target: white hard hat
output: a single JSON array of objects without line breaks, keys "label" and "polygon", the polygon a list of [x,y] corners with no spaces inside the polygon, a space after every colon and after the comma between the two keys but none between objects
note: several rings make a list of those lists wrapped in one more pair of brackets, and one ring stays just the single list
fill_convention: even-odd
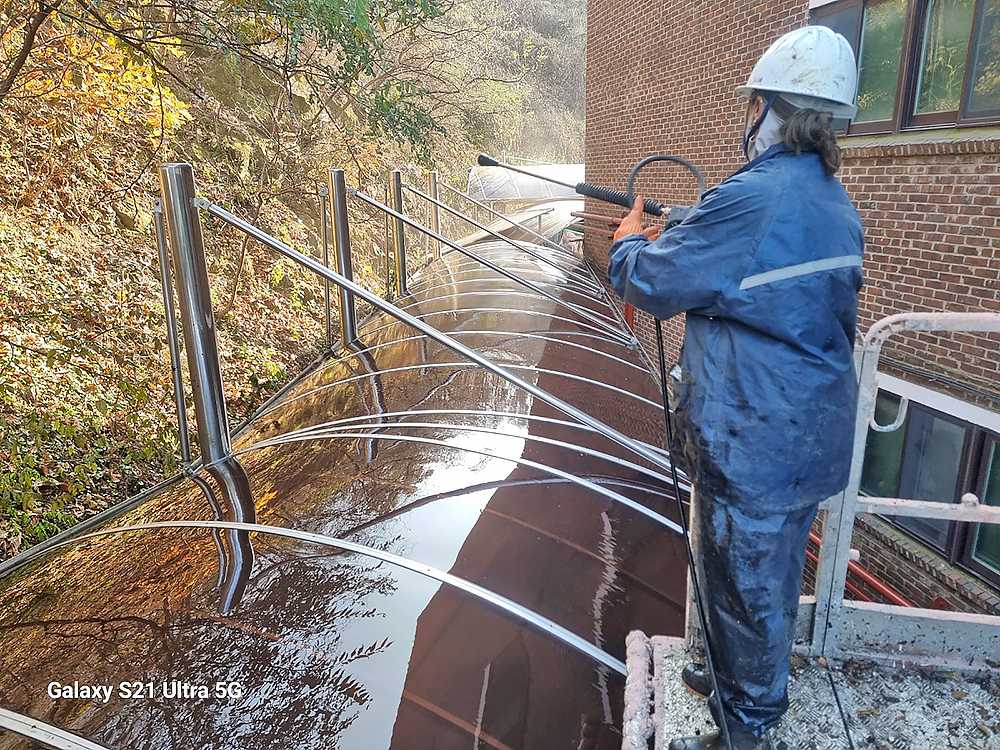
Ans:
[{"label": "white hard hat", "polygon": [[753,91],[777,93],[790,104],[798,108],[809,108],[832,113],[835,118],[853,118],[858,110],[855,103],[857,91],[857,63],[852,47],[845,37],[824,26],[810,25],[790,32],[777,39],[762,56],[754,67],[746,84],[737,88],[737,93],[749,97]]}]

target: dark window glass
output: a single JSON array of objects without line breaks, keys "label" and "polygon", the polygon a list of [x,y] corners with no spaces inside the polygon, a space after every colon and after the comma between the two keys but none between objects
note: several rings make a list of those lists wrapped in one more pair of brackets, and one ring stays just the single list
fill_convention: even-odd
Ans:
[{"label": "dark window glass", "polygon": [[1000,112],[1000,0],[984,0],[981,3],[976,42],[973,55],[971,85],[967,114],[974,116]]},{"label": "dark window glass", "polygon": [[883,0],[879,2],[866,3],[863,21],[860,62],[857,122],[862,123],[892,119],[894,113],[907,9],[907,0]]},{"label": "dark window glass", "polygon": [[[977,528],[973,549],[973,558],[978,562],[995,570],[1000,574],[1000,525],[994,524],[982,524]],[[1000,443],[993,442],[991,446],[987,465],[985,486],[981,498],[982,503],[995,507],[1000,507]]]},{"label": "dark window glass", "polygon": [[812,23],[825,26],[842,35],[849,41],[857,58],[858,54],[858,34],[862,13],[862,3],[855,3],[844,6],[838,3],[831,6],[814,10],[811,20]]},{"label": "dark window glass", "polygon": [[[900,497],[911,499],[944,502],[955,502],[957,489],[967,431],[966,427],[944,419],[911,405],[905,452],[900,478]],[[947,521],[922,518],[901,518],[898,523],[942,549],[946,546],[950,525]]]},{"label": "dark window glass", "polygon": [[927,8],[921,54],[919,65],[915,114],[923,114],[958,111],[961,102],[962,88],[965,78],[968,49],[975,7],[975,0],[930,0]]},{"label": "dark window glass", "polygon": [[[896,496],[898,492],[906,423],[896,431],[886,433],[869,430],[861,482],[861,490],[864,494],[886,497]],[[883,425],[892,424],[897,418],[900,400],[898,396],[880,391],[877,398],[875,411],[876,421]]]}]

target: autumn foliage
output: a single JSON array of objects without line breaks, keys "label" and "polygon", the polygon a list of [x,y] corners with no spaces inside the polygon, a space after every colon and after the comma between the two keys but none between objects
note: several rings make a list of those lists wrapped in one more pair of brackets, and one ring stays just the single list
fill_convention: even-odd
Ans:
[{"label": "autumn foliage", "polygon": [[[178,443],[157,258],[150,227],[156,167],[167,160],[194,163],[199,191],[307,252],[320,253],[318,189],[331,165],[346,169],[349,181],[381,196],[387,171],[405,164],[415,181],[430,163],[461,185],[471,152],[524,148],[534,110],[547,106],[548,146],[534,143],[532,156],[577,159],[581,130],[575,106],[539,96],[540,80],[566,67],[552,57],[582,29],[582,16],[545,30],[526,2],[485,17],[486,3],[442,4],[432,0],[350,0],[219,3],[78,2],[11,2],[0,14],[0,417],[0,559],[178,471]],[[316,279],[230,230],[205,220],[210,273],[231,422],[239,422],[326,347],[321,285]],[[370,289],[385,289],[385,224],[361,206],[352,206],[355,271]],[[428,246],[413,238],[414,265]]]}]

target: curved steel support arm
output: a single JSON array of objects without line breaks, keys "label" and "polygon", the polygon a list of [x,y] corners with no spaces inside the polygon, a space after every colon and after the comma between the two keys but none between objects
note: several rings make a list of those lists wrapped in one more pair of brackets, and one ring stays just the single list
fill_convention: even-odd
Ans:
[{"label": "curved steel support arm", "polygon": [[593,416],[539,387],[527,381],[460,342],[414,316],[404,311],[362,286],[323,266],[320,262],[296,250],[226,210],[204,199],[196,199],[196,205],[225,222],[245,232],[254,238],[319,275],[347,289],[384,312],[417,330],[462,356],[514,385],[575,420],[592,428],[607,438],[639,456],[665,471],[670,471],[670,462],[660,453],[640,443]]},{"label": "curved steel support arm", "polygon": [[291,529],[260,524],[217,521],[179,520],[132,525],[95,531],[65,542],[63,546],[84,540],[133,531],[149,531],[161,529],[218,529],[242,532],[256,532],[339,549],[382,561],[444,583],[486,602],[540,630],[556,640],[620,674],[625,675],[625,664],[593,644],[553,621],[516,602],[479,585],[426,564],[379,549],[335,537]]},{"label": "curved steel support arm", "polygon": [[561,307],[572,311],[605,331],[608,335],[624,342],[631,342],[631,338],[607,324],[604,320],[585,309],[561,299],[531,282],[509,271],[478,254],[432,231],[375,199],[357,190],[351,189],[350,193],[363,202],[386,213],[393,218],[425,234],[458,252],[469,257],[494,271],[544,297]]}]

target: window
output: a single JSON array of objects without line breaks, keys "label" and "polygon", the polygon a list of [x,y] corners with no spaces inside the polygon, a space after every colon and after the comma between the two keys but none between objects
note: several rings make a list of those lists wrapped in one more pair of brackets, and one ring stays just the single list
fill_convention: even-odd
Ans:
[{"label": "window", "polygon": [[855,49],[859,65],[858,114],[850,129],[851,133],[893,132],[901,129],[981,124],[1000,121],[1000,0],[838,0],[812,10],[812,22],[825,25],[844,35]]},{"label": "window", "polygon": [[859,59],[858,108],[857,123],[891,121],[895,112],[902,47],[906,22],[906,0],[884,0],[880,2],[866,2],[862,18],[862,27]]},{"label": "window", "polygon": [[[893,432],[869,431],[861,482],[861,494],[955,503],[967,492],[975,492],[984,504],[1000,506],[1000,438],[989,429],[934,409],[911,399],[906,417],[901,427]],[[888,521],[942,553],[952,562],[978,574],[996,584],[1000,584],[1000,525],[962,524],[927,518],[887,517]],[[889,425],[897,419],[900,402],[899,395],[880,389],[875,410],[878,424]]]},{"label": "window", "polygon": [[[988,525],[978,525],[970,535],[970,540],[966,562],[971,568],[989,577],[996,577],[1000,567],[1000,526],[994,524]],[[1000,440],[991,437],[987,442],[984,452],[983,468],[978,496],[984,504],[1000,508]]]}]

